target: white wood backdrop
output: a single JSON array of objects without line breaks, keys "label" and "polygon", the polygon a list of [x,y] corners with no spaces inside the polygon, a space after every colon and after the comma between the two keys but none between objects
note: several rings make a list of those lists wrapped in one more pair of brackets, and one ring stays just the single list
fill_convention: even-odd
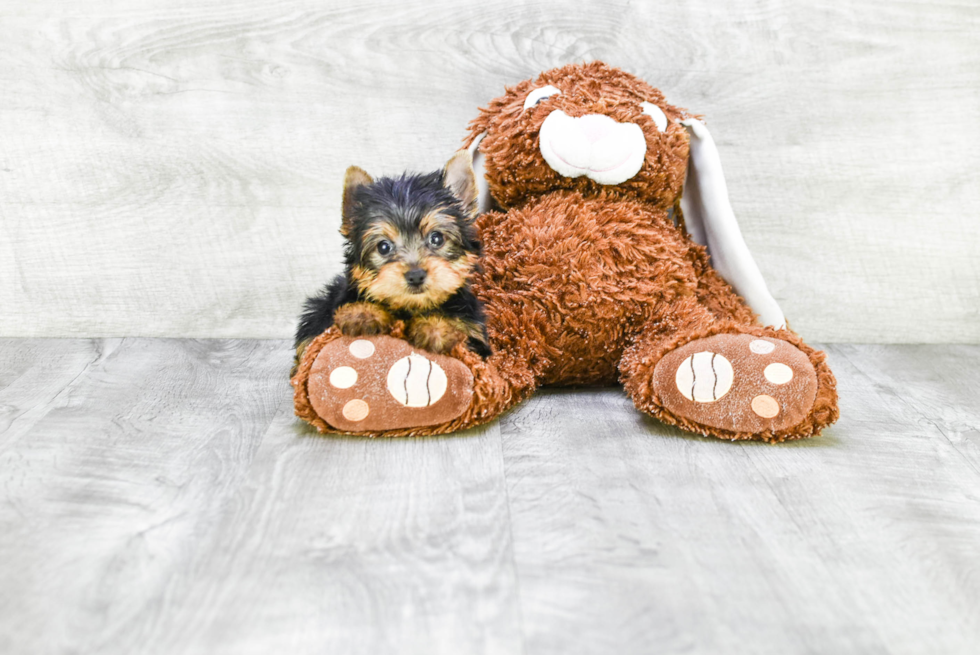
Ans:
[{"label": "white wood backdrop", "polygon": [[0,336],[99,335],[289,337],[302,298],[339,270],[338,209],[342,171],[355,162],[376,174],[436,168],[454,151],[476,109],[511,84],[559,64],[598,58],[640,75],[664,91],[671,102],[705,114],[720,146],[734,205],[750,246],[795,329],[814,341],[980,342],[980,7],[976,3],[755,1],[670,3],[614,1],[510,2],[460,0],[382,1],[369,3],[190,0],[5,0],[0,7]]}]

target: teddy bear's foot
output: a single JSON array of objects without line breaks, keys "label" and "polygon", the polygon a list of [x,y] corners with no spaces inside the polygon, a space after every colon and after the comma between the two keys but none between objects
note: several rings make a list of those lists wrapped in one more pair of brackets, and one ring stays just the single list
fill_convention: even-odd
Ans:
[{"label": "teddy bear's foot", "polygon": [[343,432],[381,432],[447,423],[460,416],[469,408],[473,393],[473,376],[468,367],[456,359],[419,350],[402,340],[388,336],[375,336],[364,338],[340,337],[323,346],[310,368],[306,389],[311,407],[330,427]]},{"label": "teddy bear's foot", "polygon": [[[789,342],[773,336],[723,333],[693,340],[665,354],[653,370],[653,388],[663,407],[679,424],[707,434],[723,433],[734,438],[756,435],[771,441],[813,434],[821,427],[813,419],[819,383],[817,369],[807,354]],[[836,405],[834,401],[832,418],[836,418]]]}]

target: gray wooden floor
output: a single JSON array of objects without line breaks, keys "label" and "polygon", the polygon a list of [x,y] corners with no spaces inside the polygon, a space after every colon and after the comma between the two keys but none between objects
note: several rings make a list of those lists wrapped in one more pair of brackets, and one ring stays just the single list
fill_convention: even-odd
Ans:
[{"label": "gray wooden floor", "polygon": [[980,642],[980,346],[833,346],[828,349],[840,383],[842,420],[820,439],[778,446],[728,443],[682,435],[636,413],[619,389],[547,391],[487,428],[450,437],[392,441],[317,437],[294,420],[286,374],[292,353],[285,341],[85,340],[7,340],[0,344],[0,653],[366,653],[530,653],[977,653]]}]

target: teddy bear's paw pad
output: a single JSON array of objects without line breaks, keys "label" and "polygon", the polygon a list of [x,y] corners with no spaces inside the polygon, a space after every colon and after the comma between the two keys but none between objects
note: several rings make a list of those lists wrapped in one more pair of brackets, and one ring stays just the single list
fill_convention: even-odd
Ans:
[{"label": "teddy bear's paw pad", "polygon": [[311,406],[321,418],[338,430],[349,432],[372,432],[435,425],[445,423],[459,416],[469,407],[473,392],[473,374],[463,363],[453,358],[417,350],[405,341],[387,336],[361,338],[343,337],[326,344],[317,356],[311,368],[307,386]]},{"label": "teddy bear's paw pad", "polygon": [[814,405],[817,387],[816,372],[808,357],[794,346],[777,338],[759,337],[743,334],[719,334],[690,342],[666,354],[656,366],[653,375],[654,388],[664,407],[674,414],[707,427],[747,433],[775,432],[793,427],[805,419]]}]

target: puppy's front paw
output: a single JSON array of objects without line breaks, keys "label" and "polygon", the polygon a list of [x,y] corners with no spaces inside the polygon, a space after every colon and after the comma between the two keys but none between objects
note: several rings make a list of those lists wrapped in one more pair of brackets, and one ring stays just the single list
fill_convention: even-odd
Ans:
[{"label": "puppy's front paw", "polygon": [[409,325],[407,336],[408,340],[418,348],[437,354],[447,354],[459,343],[465,341],[468,335],[461,327],[458,321],[440,316],[416,317]]},{"label": "puppy's front paw", "polygon": [[334,323],[344,336],[371,336],[385,334],[390,330],[392,319],[391,315],[382,307],[372,303],[358,302],[341,306],[336,311],[334,317]]}]

